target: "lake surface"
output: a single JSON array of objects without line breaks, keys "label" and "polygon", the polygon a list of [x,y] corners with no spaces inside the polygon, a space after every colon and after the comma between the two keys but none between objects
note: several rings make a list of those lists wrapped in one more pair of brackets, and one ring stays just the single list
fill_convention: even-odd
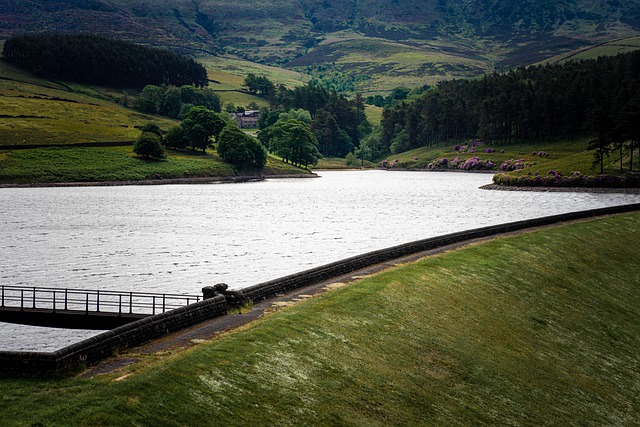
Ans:
[{"label": "lake surface", "polygon": [[[0,283],[6,285],[199,294],[203,286],[224,282],[232,288],[240,288],[359,254],[411,241],[478,227],[567,212],[639,202],[639,195],[613,194],[490,191],[478,189],[492,180],[490,174],[365,171],[319,172],[320,179],[270,179],[266,181],[236,184],[0,189]],[[94,331],[70,331],[12,325],[0,323],[0,350],[52,350],[98,333]]]}]

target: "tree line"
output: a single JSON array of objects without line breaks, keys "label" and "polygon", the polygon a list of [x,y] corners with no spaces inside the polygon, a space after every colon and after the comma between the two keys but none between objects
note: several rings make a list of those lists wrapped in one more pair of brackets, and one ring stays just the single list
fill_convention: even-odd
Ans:
[{"label": "tree line", "polygon": [[212,89],[207,87],[199,88],[192,85],[184,85],[180,87],[169,85],[146,85],[136,99],[133,106],[136,110],[150,114],[158,114],[173,118],[183,117],[193,106],[201,106],[219,113],[222,105],[220,98]]},{"label": "tree line", "polygon": [[[318,143],[318,148],[323,157],[344,157],[360,145],[360,140],[371,132],[371,127],[365,115],[364,100],[359,94],[352,100],[320,86],[313,81],[305,85],[291,89],[281,85],[262,85],[272,88],[260,94],[270,101],[270,109],[261,111],[259,127],[263,131],[275,124],[281,113],[298,109],[307,110],[311,118],[309,126]],[[261,138],[268,147],[269,132],[261,132]],[[248,83],[252,83],[256,80],[254,75]]]},{"label": "tree line", "polygon": [[3,56],[8,62],[46,78],[57,79],[122,88],[142,88],[146,85],[172,85],[176,86],[191,85],[200,87],[207,85],[207,74],[205,68],[194,60],[169,51],[140,45],[129,42],[90,35],[74,35],[47,34],[15,36],[5,41]]},{"label": "tree line", "polygon": [[601,57],[594,60],[572,61],[561,64],[534,66],[518,68],[503,74],[492,74],[476,80],[456,80],[440,82],[436,87],[430,88],[415,100],[395,103],[383,111],[381,139],[390,152],[399,152],[423,146],[480,138],[493,145],[506,145],[521,141],[569,139],[584,135],[600,133],[600,141],[631,141],[631,146],[640,140],[640,50],[611,57]]}]

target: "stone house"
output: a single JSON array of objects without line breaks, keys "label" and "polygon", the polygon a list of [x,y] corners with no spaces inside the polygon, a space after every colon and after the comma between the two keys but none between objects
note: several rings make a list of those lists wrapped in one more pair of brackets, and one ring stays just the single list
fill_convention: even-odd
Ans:
[{"label": "stone house", "polygon": [[249,110],[239,113],[231,113],[231,118],[235,120],[240,128],[258,128],[258,122],[260,115],[259,111],[255,110]]}]

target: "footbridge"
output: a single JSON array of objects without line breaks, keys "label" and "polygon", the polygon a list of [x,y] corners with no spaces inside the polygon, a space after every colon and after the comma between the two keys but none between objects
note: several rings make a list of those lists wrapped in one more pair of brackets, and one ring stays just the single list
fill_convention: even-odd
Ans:
[{"label": "footbridge", "polygon": [[204,298],[200,295],[184,295],[118,291],[90,290],[11,286],[1,285],[0,290],[0,321],[4,322],[30,325],[76,329],[87,329],[104,330],[111,329],[151,316],[199,302]]}]

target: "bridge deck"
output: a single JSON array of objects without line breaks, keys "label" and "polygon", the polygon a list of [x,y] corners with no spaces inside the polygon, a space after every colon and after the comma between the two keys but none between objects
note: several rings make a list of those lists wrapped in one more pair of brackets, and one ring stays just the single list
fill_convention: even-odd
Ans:
[{"label": "bridge deck", "polygon": [[40,326],[76,329],[85,329],[108,330],[150,316],[191,304],[202,300],[202,296],[194,295],[156,294],[150,293],[110,291],[8,286],[2,285],[0,289],[0,322],[6,322]]},{"label": "bridge deck", "polygon": [[59,328],[76,329],[106,330],[115,328],[140,319],[150,316],[150,314],[122,313],[108,312],[87,312],[79,310],[57,310],[42,308],[36,308],[2,307],[0,310],[0,322],[12,323],[36,326],[42,326]]}]

